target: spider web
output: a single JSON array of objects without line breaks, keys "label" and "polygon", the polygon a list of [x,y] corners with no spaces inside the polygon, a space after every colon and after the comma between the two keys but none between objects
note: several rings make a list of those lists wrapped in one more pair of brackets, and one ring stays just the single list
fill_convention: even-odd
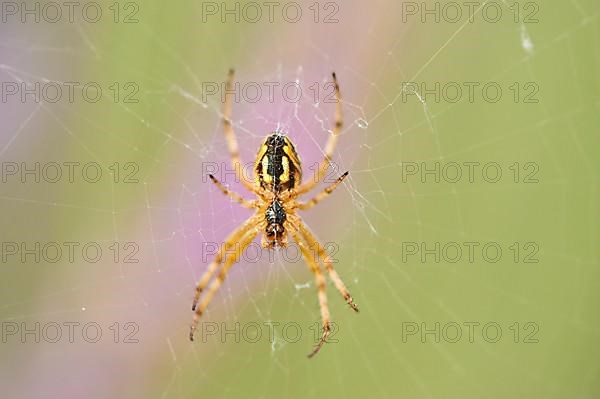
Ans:
[{"label": "spider web", "polygon": [[[597,354],[591,342],[598,337],[598,321],[592,307],[599,299],[593,286],[597,273],[597,166],[591,150],[596,142],[589,133],[598,125],[598,9],[592,1],[573,0],[559,4],[541,3],[538,24],[516,23],[509,17],[496,24],[478,19],[488,0],[475,7],[475,21],[422,23],[417,16],[402,23],[403,5],[383,2],[368,7],[339,4],[338,24],[313,24],[310,13],[299,23],[201,23],[201,4],[169,5],[168,17],[155,5],[140,3],[139,24],[6,24],[0,43],[2,80],[30,84],[98,81],[105,88],[115,82],[136,82],[138,103],[115,102],[106,88],[101,102],[7,102],[1,109],[3,132],[0,147],[1,162],[97,162],[108,177],[115,162],[138,164],[137,183],[115,183],[112,177],[96,183],[24,183],[13,180],[2,184],[3,220],[3,242],[98,242],[108,254],[99,262],[4,262],[1,321],[23,323],[97,322],[107,337],[99,342],[3,342],[2,384],[14,397],[74,396],[190,397],[198,395],[270,397],[284,391],[287,397],[356,396],[456,397],[473,396],[592,397],[599,392]],[[188,343],[192,289],[212,259],[210,244],[219,245],[252,213],[227,199],[206,179],[207,169],[217,167],[217,177],[231,166],[221,123],[223,105],[219,94],[207,94],[206,83],[222,83],[230,66],[236,69],[236,82],[277,83],[272,100],[263,92],[259,102],[235,101],[232,117],[243,162],[251,163],[265,134],[280,130],[295,142],[308,178],[321,158],[333,122],[334,104],[325,100],[332,70],[338,74],[343,98],[344,125],[328,180],[350,170],[343,185],[302,217],[319,239],[335,251],[336,267],[362,311],[355,316],[332,285],[328,283],[328,298],[337,342],[328,343],[314,360],[306,361],[320,317],[314,277],[296,253],[261,253],[257,260],[244,259],[235,265],[201,321],[218,327],[218,335]],[[538,264],[513,263],[507,254],[500,263],[403,260],[405,242],[499,242],[507,252],[511,243],[535,242],[540,247]],[[417,178],[402,179],[407,164],[498,161],[506,174],[511,164],[533,162],[539,166],[539,184],[516,184],[508,178],[498,182],[423,183]],[[499,343],[402,340],[404,323],[497,322],[506,334]],[[406,82],[474,82],[497,82],[506,90],[501,102],[435,101],[426,89],[407,94]],[[507,100],[512,82],[536,82],[540,88],[537,105]],[[516,322],[539,325],[537,344],[514,343],[509,326]],[[136,243],[138,263],[114,262],[108,247],[114,243]],[[109,325],[136,323],[136,344],[114,343]],[[222,331],[260,324],[262,335],[256,344]],[[269,326],[299,325],[303,336],[295,343],[277,327],[268,339]],[[303,89],[299,101],[286,101],[279,89],[290,82]],[[251,199],[240,183],[225,173],[224,184]],[[497,2],[507,14],[512,4]],[[91,394],[98,381],[107,382]],[[515,382],[508,386],[496,376]]]}]

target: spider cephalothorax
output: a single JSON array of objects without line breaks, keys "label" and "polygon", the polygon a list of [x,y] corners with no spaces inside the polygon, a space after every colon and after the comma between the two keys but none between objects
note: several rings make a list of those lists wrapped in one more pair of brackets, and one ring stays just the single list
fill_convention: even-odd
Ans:
[{"label": "spider cephalothorax", "polygon": [[[231,121],[233,71],[231,70],[227,81],[223,119],[225,134],[236,177],[243,183],[246,188],[257,196],[256,200],[250,201],[224,187],[214,176],[208,175],[223,193],[246,208],[255,209],[255,214],[251,217],[229,236],[196,286],[192,309],[195,312],[189,336],[192,341],[200,317],[225,278],[230,267],[240,258],[242,253],[261,231],[263,235],[263,246],[269,248],[286,247],[288,235],[293,238],[314,275],[319,299],[323,329],[322,337],[308,357],[315,355],[324,344],[331,330],[329,313],[325,291],[325,280],[320,264],[322,262],[331,280],[354,311],[359,310],[341,279],[333,267],[333,263],[323,247],[297,214],[297,210],[306,210],[311,208],[328,195],[346,178],[348,172],[341,175],[336,181],[307,202],[297,200],[299,196],[308,192],[322,180],[329,165],[342,126],[340,94],[335,73],[333,78],[337,100],[336,104],[335,123],[325,148],[325,156],[318,169],[314,178],[302,184],[302,168],[300,159],[291,140],[287,136],[277,133],[269,134],[259,149],[254,166],[254,184],[242,174],[238,147]],[[214,279],[200,302],[200,297],[214,275]]]}]

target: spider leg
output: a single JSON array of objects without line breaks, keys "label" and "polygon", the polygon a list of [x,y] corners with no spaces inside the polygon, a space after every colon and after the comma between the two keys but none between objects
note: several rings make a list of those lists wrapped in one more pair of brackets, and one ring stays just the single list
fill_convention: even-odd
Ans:
[{"label": "spider leg", "polygon": [[321,338],[312,351],[308,356],[310,358],[318,353],[326,341],[331,331],[330,322],[330,316],[327,302],[325,278],[324,277],[320,267],[313,257],[309,249],[300,236],[296,227],[288,221],[284,222],[284,226],[298,245],[306,262],[314,274],[317,288],[323,326],[323,333]]},{"label": "spider leg", "polygon": [[234,70],[230,68],[228,75],[225,91],[225,98],[223,116],[222,120],[223,120],[224,131],[235,174],[237,179],[242,182],[245,187],[252,192],[256,193],[258,191],[251,183],[244,175],[240,158],[238,145],[235,133],[232,124],[231,117],[232,113],[233,97],[234,92],[233,89]]},{"label": "spider leg", "polygon": [[297,215],[290,215],[290,217],[297,221],[293,224],[297,225],[301,235],[306,241],[311,248],[316,248],[319,258],[323,259],[323,261],[330,277],[336,287],[353,310],[357,312],[359,311],[358,307],[354,302],[352,297],[342,280],[334,268],[332,260],[323,247],[318,241],[314,235]]},{"label": "spider leg", "polygon": [[339,134],[343,126],[341,96],[339,86],[335,72],[332,75],[335,91],[336,100],[335,117],[334,126],[325,147],[324,157],[314,177],[301,185],[296,191],[296,195],[300,195],[309,191],[319,182],[323,179],[326,171],[329,166],[338,140]]},{"label": "spider leg", "polygon": [[211,174],[209,174],[209,177],[218,188],[227,196],[244,207],[249,208],[256,208],[258,205],[258,201],[249,201],[245,199],[240,195],[228,189]]},{"label": "spider leg", "polygon": [[197,303],[202,292],[207,285],[210,279],[218,267],[227,251],[233,246],[240,241],[240,240],[250,229],[256,225],[263,216],[258,213],[251,217],[235,231],[230,234],[230,235],[221,247],[210,265],[198,282],[196,286],[192,307],[193,312],[196,308]]},{"label": "spider leg", "polygon": [[242,253],[258,234],[260,231],[259,227],[253,230],[249,230],[240,241],[240,245],[234,253],[230,253],[226,259],[221,270],[212,282],[202,301],[196,309],[194,315],[189,335],[190,340],[193,341],[193,337],[198,323],[201,316],[208,306],[214,295],[220,287],[225,279],[230,268],[240,257]]},{"label": "spider leg", "polygon": [[305,202],[298,202],[297,207],[302,210],[307,210],[313,207],[323,199],[332,193],[343,180],[347,177],[349,172],[346,172],[340,176],[337,180],[311,199]]}]

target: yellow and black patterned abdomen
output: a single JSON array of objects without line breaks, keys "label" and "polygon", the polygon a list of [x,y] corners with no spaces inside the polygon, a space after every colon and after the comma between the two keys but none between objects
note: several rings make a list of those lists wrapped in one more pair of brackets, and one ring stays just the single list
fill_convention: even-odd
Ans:
[{"label": "yellow and black patterned abdomen", "polygon": [[277,193],[297,187],[301,182],[301,163],[293,144],[287,136],[275,133],[266,138],[259,150],[255,165],[256,184],[267,190]]}]

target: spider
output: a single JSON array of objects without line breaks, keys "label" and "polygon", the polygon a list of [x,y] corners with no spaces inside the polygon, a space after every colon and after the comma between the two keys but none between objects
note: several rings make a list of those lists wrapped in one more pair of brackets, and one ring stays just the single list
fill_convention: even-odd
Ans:
[{"label": "spider", "polygon": [[[239,258],[243,250],[262,232],[262,247],[270,249],[287,246],[288,233],[297,244],[305,260],[315,277],[322,321],[322,336],[308,357],[312,357],[319,352],[326,341],[331,330],[324,275],[318,260],[322,262],[335,286],[353,310],[358,312],[358,308],[340,277],[334,268],[331,259],[298,214],[296,210],[309,210],[327,196],[349,175],[346,171],[332,184],[306,202],[296,199],[314,188],[323,178],[331,160],[343,123],[339,87],[335,73],[332,74],[336,98],[335,123],[327,142],[324,157],[317,170],[315,178],[303,183],[301,162],[293,144],[288,137],[276,132],[267,136],[259,149],[254,166],[254,180],[253,184],[241,172],[241,164],[237,141],[231,120],[234,71],[230,69],[226,85],[224,108],[222,120],[226,139],[232,163],[236,176],[248,190],[256,195],[258,199],[251,201],[228,189],[212,175],[208,175],[212,181],[225,195],[246,208],[255,209],[255,213],[238,228],[231,233],[197,284],[192,306],[194,315],[189,335],[191,342],[200,318],[226,277],[228,271]],[[220,265],[221,267],[209,286],[207,286]],[[200,296],[207,289],[201,301]],[[317,260],[312,254],[318,254]]]}]

